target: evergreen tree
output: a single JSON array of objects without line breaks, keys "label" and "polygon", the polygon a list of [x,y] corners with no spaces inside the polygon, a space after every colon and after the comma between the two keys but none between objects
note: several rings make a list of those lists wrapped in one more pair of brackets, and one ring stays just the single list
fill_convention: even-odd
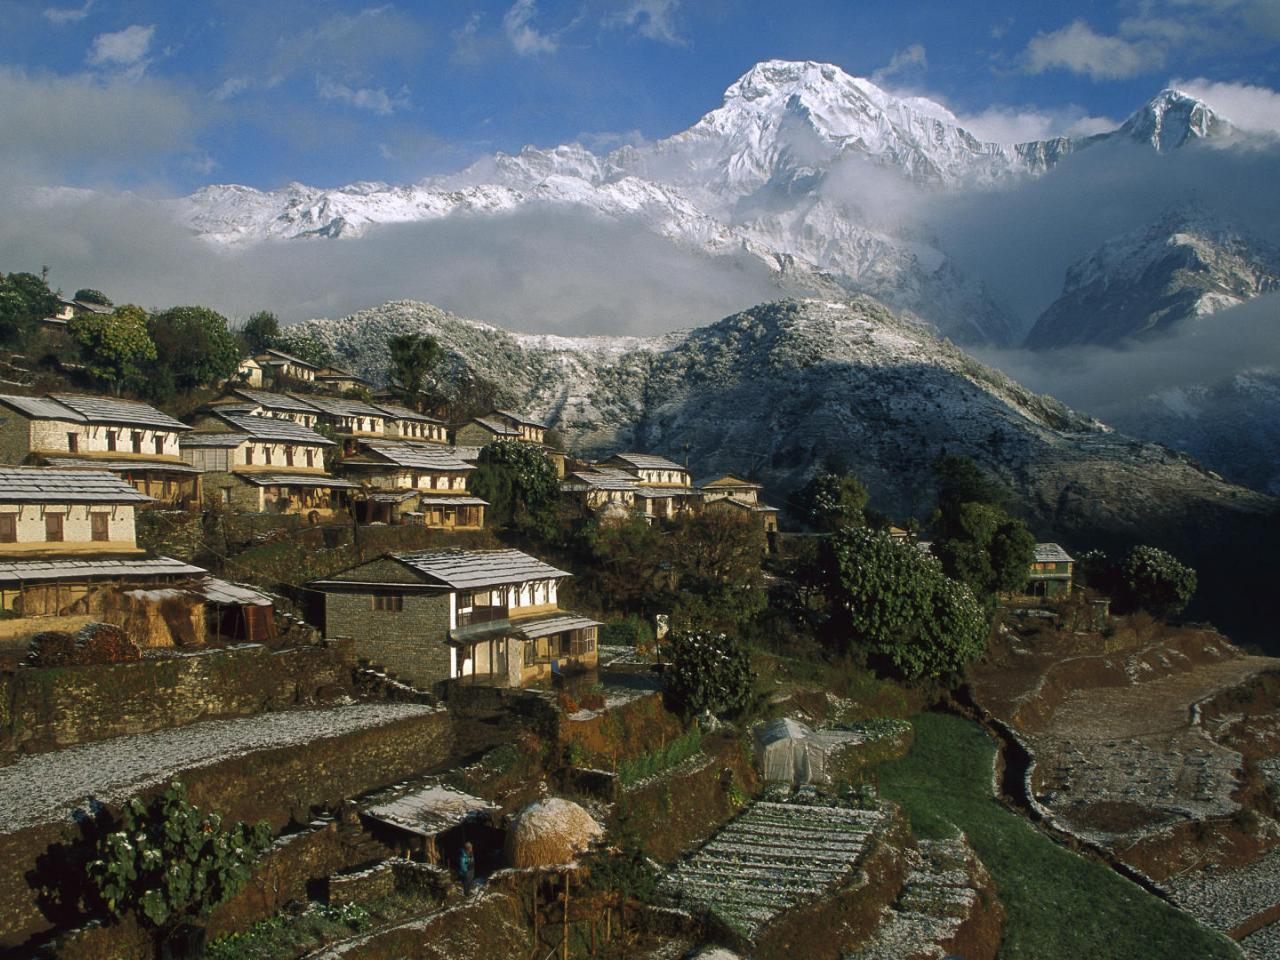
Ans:
[{"label": "evergreen tree", "polygon": [[118,396],[125,387],[135,387],[141,384],[146,369],[157,357],[157,351],[148,329],[148,317],[143,309],[135,305],[127,304],[116,308],[108,315],[87,313],[73,317],[68,323],[68,334],[79,345],[84,363],[93,377],[109,385]]},{"label": "evergreen tree", "polygon": [[250,353],[255,355],[261,353],[269,348],[275,347],[280,337],[280,326],[279,321],[275,314],[269,311],[259,311],[250,316],[241,331],[242,336]]},{"label": "evergreen tree", "polygon": [[440,360],[442,351],[435,337],[413,333],[394,336],[387,341],[390,358],[389,371],[390,382],[399,386],[407,404],[414,407],[426,380]]},{"label": "evergreen tree", "polygon": [[149,330],[157,351],[155,372],[150,389],[154,396],[163,398],[174,390],[188,391],[213,385],[232,376],[238,367],[240,356],[235,340],[228,328],[226,318],[211,309],[199,306],[176,306],[150,317]]},{"label": "evergreen tree", "polygon": [[853,474],[838,472],[824,472],[816,475],[798,492],[795,498],[801,521],[818,532],[832,532],[847,526],[861,526],[865,523],[864,513],[869,497],[866,487]]}]

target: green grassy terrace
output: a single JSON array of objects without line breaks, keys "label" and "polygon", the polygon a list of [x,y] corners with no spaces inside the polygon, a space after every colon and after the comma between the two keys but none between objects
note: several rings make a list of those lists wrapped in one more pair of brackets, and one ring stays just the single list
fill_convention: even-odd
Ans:
[{"label": "green grassy terrace", "polygon": [[1240,952],[1229,940],[1207,929],[1102,864],[1077,855],[1053,842],[1016,814],[1001,806],[990,794],[995,746],[979,726],[953,716],[926,713],[914,719],[915,739],[909,755],[878,767],[882,796],[902,804],[918,837],[927,838],[954,836],[956,826],[963,831],[993,877],[1008,915],[1000,960],[1070,960],[1112,958],[1127,960],[1239,958]]}]

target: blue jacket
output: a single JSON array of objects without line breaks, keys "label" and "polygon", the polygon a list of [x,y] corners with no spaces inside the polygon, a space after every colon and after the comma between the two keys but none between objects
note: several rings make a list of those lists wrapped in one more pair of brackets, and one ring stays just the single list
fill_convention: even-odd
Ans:
[{"label": "blue jacket", "polygon": [[463,850],[460,856],[459,863],[459,872],[463,875],[471,874],[474,870],[474,860],[473,855]]}]

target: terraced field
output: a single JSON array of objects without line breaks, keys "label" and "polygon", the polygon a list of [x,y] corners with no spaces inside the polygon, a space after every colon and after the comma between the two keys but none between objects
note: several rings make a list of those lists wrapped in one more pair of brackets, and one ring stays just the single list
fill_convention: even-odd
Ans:
[{"label": "terraced field", "polygon": [[880,810],[859,810],[830,806],[761,801],[754,804],[687,859],[678,864],[664,879],[664,886],[685,908],[706,908],[748,939],[753,939],[762,928],[783,911],[815,900],[855,869],[874,832],[887,820]]}]

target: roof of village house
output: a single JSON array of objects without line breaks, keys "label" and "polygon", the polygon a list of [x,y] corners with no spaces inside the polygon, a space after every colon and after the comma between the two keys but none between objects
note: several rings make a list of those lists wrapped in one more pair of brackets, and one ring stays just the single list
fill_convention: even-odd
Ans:
[{"label": "roof of village house", "polygon": [[101,315],[107,315],[114,312],[114,308],[110,306],[90,301],[70,299],[63,297],[57,297],[58,301],[65,306],[77,307],[90,312]]},{"label": "roof of village house", "polygon": [[524,622],[516,627],[518,633],[526,639],[536,639],[569,630],[574,630],[594,626],[601,626],[600,622],[592,619],[571,614],[557,614]]},{"label": "roof of village house", "polygon": [[362,495],[363,499],[374,502],[396,504],[417,497],[418,492],[410,490],[397,490],[393,491],[377,490],[365,490]]},{"label": "roof of village house", "polygon": [[779,512],[778,508],[761,503],[752,503],[731,497],[723,497],[710,502],[709,506],[719,506],[723,505],[730,506],[757,513],[775,513]]},{"label": "roof of village house", "polygon": [[519,413],[504,409],[496,409],[492,413],[521,425],[530,426],[541,429],[550,429],[550,425]]},{"label": "roof of village house", "polygon": [[258,486],[310,487],[341,489],[361,489],[360,484],[347,480],[314,473],[291,473],[286,471],[266,472],[237,471],[236,476],[245,481]]},{"label": "roof of village house", "polygon": [[390,419],[399,420],[409,420],[442,424],[441,420],[426,415],[399,404],[379,401],[371,405],[377,409]]},{"label": "roof of village house", "polygon": [[306,413],[313,415],[318,413],[317,409],[309,403],[295,396],[240,386],[236,386],[232,391],[235,395],[248,400],[266,409]]},{"label": "roof of village house", "polygon": [[498,808],[493,803],[461,792],[447,786],[434,784],[425,785],[397,798],[365,808],[361,813],[366,817],[420,836],[434,836],[473,818],[481,817]]},{"label": "roof of village house", "polygon": [[656,500],[683,497],[701,497],[701,492],[693,489],[673,487],[669,488],[648,488],[641,486],[636,486],[635,493],[638,498]]},{"label": "roof of village house", "polygon": [[454,589],[525,582],[533,580],[564,578],[572,575],[521,551],[513,549],[479,550],[452,549],[440,551],[390,555],[395,559],[423,575]]},{"label": "roof of village house", "polygon": [[734,475],[727,474],[717,478],[701,481],[694,485],[701,489],[730,488],[745,488],[764,489],[762,484],[740,478]]},{"label": "roof of village house", "polygon": [[520,431],[499,420],[487,416],[485,417],[475,417],[470,422],[478,424],[496,434],[502,436],[518,436]]},{"label": "roof of village house", "polygon": [[324,397],[316,396],[307,398],[307,402],[320,411],[332,416],[343,417],[370,417],[383,419],[387,416],[383,411],[362,401],[344,398]]},{"label": "roof of village house", "polygon": [[619,476],[608,474],[602,471],[576,471],[564,480],[561,484],[571,486],[575,483],[580,483],[592,488],[602,490],[614,490],[635,491],[638,486],[638,479],[632,475],[626,474]]},{"label": "roof of village house", "polygon": [[74,422],[86,422],[84,417],[67,407],[50,398],[10,395],[0,395],[0,402],[32,419],[47,419]]},{"label": "roof of village house", "polygon": [[78,471],[95,470],[99,471],[106,470],[115,473],[152,471],[185,474],[200,474],[198,469],[173,457],[152,457],[138,456],[132,459],[82,456],[76,457],[43,456],[41,460],[46,465],[53,468]]},{"label": "roof of village house", "polygon": [[315,370],[319,369],[316,365],[288,353],[277,348],[268,348],[256,355],[255,359],[266,357],[274,358],[278,362],[289,362]]},{"label": "roof of village house", "polygon": [[16,468],[2,467],[0,471],[0,503],[95,503],[112,504],[150,502],[152,498],[139,492],[130,484],[105,471],[65,470],[38,468]]},{"label": "roof of village house", "polygon": [[203,432],[193,432],[182,437],[179,442],[182,448],[233,448],[252,438],[247,433],[225,432],[207,433]]},{"label": "roof of village house", "polygon": [[245,434],[252,439],[320,446],[332,446],[333,442],[310,429],[289,419],[268,417],[253,415],[240,415],[219,412],[217,416],[235,428],[236,432]]},{"label": "roof of village house", "polygon": [[488,501],[469,495],[438,495],[428,491],[421,491],[422,496],[421,507],[438,506],[485,506],[489,505]]},{"label": "roof of village house", "polygon": [[170,431],[189,431],[191,427],[145,403],[115,398],[65,393],[49,394],[50,398],[80,414],[87,423],[120,424],[149,427]]},{"label": "roof of village house", "polygon": [[363,444],[370,451],[398,466],[416,470],[431,471],[471,471],[475,467],[453,455],[447,449],[437,445],[411,444],[392,441],[368,441]]},{"label": "roof of village house", "polygon": [[252,587],[208,575],[194,589],[209,601],[218,604],[244,606],[274,606],[274,599]]},{"label": "roof of village house", "polygon": [[351,380],[366,384],[371,384],[371,381],[347,370],[334,366],[328,366],[318,370],[315,376],[317,380],[333,379],[338,380]]},{"label": "roof of village house", "polygon": [[1034,551],[1034,562],[1075,562],[1059,544],[1052,542],[1046,543],[1036,543]]},{"label": "roof of village house", "polygon": [[46,560],[21,560],[0,562],[0,584],[10,584],[58,580],[75,580],[164,576],[196,577],[204,575],[206,570],[165,556],[146,559],[115,559],[73,558]]},{"label": "roof of village house", "polygon": [[620,461],[637,469],[654,470],[671,470],[687,472],[687,468],[666,458],[659,455],[628,452],[615,454],[609,459]]},{"label": "roof of village house", "polygon": [[482,447],[473,445],[454,445],[447,448],[452,455],[465,462],[474,464],[478,463]]}]

